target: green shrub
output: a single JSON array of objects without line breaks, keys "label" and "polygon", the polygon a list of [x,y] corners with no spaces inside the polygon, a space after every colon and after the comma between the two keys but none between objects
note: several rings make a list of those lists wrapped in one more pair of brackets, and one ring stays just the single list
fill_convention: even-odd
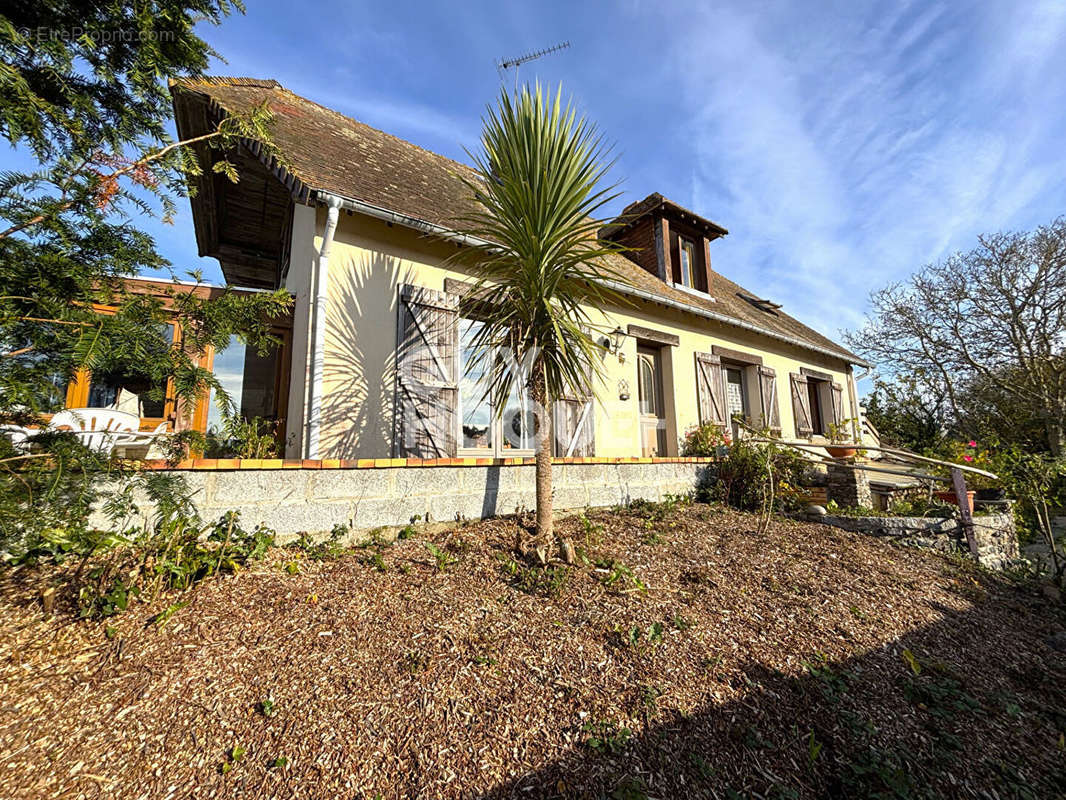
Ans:
[{"label": "green shrub", "polygon": [[[152,600],[162,591],[186,589],[209,576],[224,572],[234,572],[250,561],[260,559],[273,543],[273,532],[260,526],[250,531],[239,525],[239,514],[231,511],[212,523],[206,523],[198,516],[183,477],[158,473],[141,473],[110,497],[103,508],[117,533],[78,527],[54,530],[44,537],[51,549],[38,548],[25,556],[36,561],[48,560],[58,563],[71,556],[80,559],[79,568],[66,576],[77,593],[79,615],[86,617],[106,617],[126,610],[136,596]],[[134,500],[142,491],[155,509],[149,521],[131,522],[141,518],[141,510]]]},{"label": "green shrub", "polygon": [[571,574],[570,568],[563,566],[526,566],[506,555],[500,553],[499,558],[502,567],[510,578],[510,583],[515,588],[528,594],[552,598],[557,598],[562,595],[568,584]]},{"label": "green shrub", "polygon": [[223,417],[222,428],[208,432],[204,444],[204,455],[209,458],[234,458],[263,459],[276,458],[278,453],[278,432],[280,421],[267,420],[257,417],[246,419],[238,415],[228,415]]},{"label": "green shrub", "polygon": [[344,541],[351,533],[350,526],[343,524],[336,524],[327,538],[318,542],[306,533],[301,533],[293,546],[302,551],[313,560],[332,560],[341,557],[346,551]]},{"label": "green shrub", "polygon": [[105,478],[124,480],[131,471],[119,462],[88,449],[71,433],[45,431],[34,438],[35,453],[30,457],[21,457],[6,437],[0,435],[0,458],[10,460],[0,472],[0,562],[22,564],[65,560],[68,556],[77,557],[107,545],[111,532],[96,530],[88,524],[92,509],[102,501],[101,488]]},{"label": "green shrub", "polygon": [[681,454],[688,457],[712,457],[720,455],[721,449],[729,444],[729,440],[721,427],[710,423],[706,423],[687,430],[682,440]]},{"label": "green shrub", "polygon": [[741,439],[731,445],[728,454],[717,466],[717,480],[702,489],[700,499],[725,502],[739,510],[755,511],[764,510],[768,500],[772,497],[774,510],[797,510],[804,505],[799,487],[810,462],[793,449],[746,439]]}]

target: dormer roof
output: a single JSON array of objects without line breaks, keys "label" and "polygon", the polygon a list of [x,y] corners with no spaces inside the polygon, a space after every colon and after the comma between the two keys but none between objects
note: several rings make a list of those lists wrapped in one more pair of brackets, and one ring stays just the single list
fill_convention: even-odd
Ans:
[{"label": "dormer roof", "polygon": [[625,207],[620,215],[609,225],[601,229],[599,233],[602,238],[614,239],[627,229],[649,216],[656,215],[665,216],[672,221],[679,221],[698,230],[711,240],[728,234],[728,230],[714,222],[670,200],[656,192]]}]

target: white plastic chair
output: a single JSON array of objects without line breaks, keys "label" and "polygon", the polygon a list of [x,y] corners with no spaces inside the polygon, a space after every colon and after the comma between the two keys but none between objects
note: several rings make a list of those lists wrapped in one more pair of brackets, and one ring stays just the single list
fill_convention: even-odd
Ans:
[{"label": "white plastic chair", "polygon": [[4,424],[0,426],[0,435],[4,436],[10,440],[16,452],[23,453],[28,452],[29,449],[28,440],[38,431],[13,424]]},{"label": "white plastic chair", "polygon": [[49,428],[53,430],[68,430],[75,434],[86,447],[95,452],[110,453],[119,442],[129,435],[138,433],[140,421],[137,415],[108,408],[82,408],[78,409],[66,409],[53,415]]},{"label": "white plastic chair", "polygon": [[159,440],[167,435],[167,424],[165,421],[158,424],[153,431],[139,431],[129,434],[124,434],[116,441],[115,446],[119,451],[120,457],[130,457],[129,450],[143,448],[145,452],[131,457],[138,458],[156,458],[162,456],[162,451],[158,448]]}]

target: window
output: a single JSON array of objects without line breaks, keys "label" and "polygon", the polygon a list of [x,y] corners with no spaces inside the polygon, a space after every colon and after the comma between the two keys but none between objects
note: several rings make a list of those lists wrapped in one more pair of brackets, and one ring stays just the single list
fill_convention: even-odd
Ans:
[{"label": "window", "polygon": [[[94,373],[79,371],[68,387],[65,405],[70,408],[112,408],[139,416],[143,427],[152,427],[173,418],[174,404],[170,383],[152,385],[148,376],[138,370],[136,365],[131,363],[127,367],[109,372],[98,371]],[[178,335],[177,325],[168,322],[161,330],[165,339],[173,343]]]},{"label": "window", "polygon": [[744,378],[745,369],[738,367],[726,367],[727,405],[730,419],[736,416],[747,417],[747,392]]},{"label": "window", "polygon": [[461,319],[459,323],[460,358],[459,409],[459,449],[481,453],[513,455],[517,451],[533,451],[534,416],[524,387],[513,385],[501,414],[497,410],[487,390],[486,375],[486,359],[476,359],[475,339],[483,324],[475,320]]},{"label": "window", "polygon": [[[140,417],[161,420],[167,416],[166,409],[167,386],[163,384],[153,386],[147,377],[133,367],[121,371],[102,374],[92,373],[89,377],[89,385],[86,406],[93,408],[111,408],[132,413]],[[175,325],[168,323],[162,331],[164,340],[174,342]]]},{"label": "window", "polygon": [[641,414],[654,416],[658,416],[658,380],[654,355],[647,353],[638,353],[638,384],[639,410]]},{"label": "window", "polygon": [[822,406],[821,399],[821,387],[825,382],[808,376],[807,388],[809,405],[811,416],[811,427],[815,434],[824,434],[826,430],[824,422],[825,417]]},{"label": "window", "polygon": [[[225,350],[215,353],[212,370],[233,403],[239,417],[247,420],[256,417],[272,419],[276,416],[279,367],[281,348],[273,348],[263,357],[253,348],[249,348],[233,336]],[[216,394],[213,388],[210,394],[207,421],[207,429],[219,431],[222,421],[222,413],[216,401]]]},{"label": "window", "polygon": [[687,239],[683,237],[679,237],[679,256],[681,283],[686,287],[691,288],[695,288],[693,278],[697,263],[695,243],[691,240]]},{"label": "window", "polygon": [[748,393],[747,368],[739,366],[728,366],[724,367],[726,391],[726,402],[729,424],[735,440],[740,434],[740,427],[737,420],[748,422],[750,418]]}]

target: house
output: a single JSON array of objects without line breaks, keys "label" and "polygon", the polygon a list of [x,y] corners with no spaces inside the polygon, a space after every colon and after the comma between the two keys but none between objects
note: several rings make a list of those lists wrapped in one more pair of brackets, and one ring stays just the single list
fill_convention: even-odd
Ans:
[{"label": "house", "polygon": [[[273,80],[215,77],[171,84],[179,138],[207,135],[225,115],[267,102],[276,116],[274,134],[281,161],[268,158],[254,141],[229,154],[241,177],[235,185],[208,168],[221,154],[203,145],[198,149],[205,168],[191,202],[199,254],[217,258],[228,283],[247,288],[286,288],[296,297],[285,350],[270,364],[230,363],[230,372],[247,383],[259,415],[285,417],[285,458],[331,459],[497,457],[531,455],[523,398],[515,396],[501,415],[494,411],[467,370],[469,337],[479,322],[458,317],[459,300],[472,282],[451,257],[465,243],[451,231],[473,201],[461,178],[469,168],[293,94]],[[727,279],[713,258],[715,241],[728,233],[722,226],[656,193],[626,208],[617,222],[600,233],[633,249],[610,260],[627,303],[590,312],[604,347],[606,379],[582,397],[559,398],[554,407],[556,456],[677,456],[684,431],[704,421],[728,427],[736,416],[790,439],[822,443],[831,423],[859,417],[853,369],[863,360],[786,313],[782,306]]]}]

